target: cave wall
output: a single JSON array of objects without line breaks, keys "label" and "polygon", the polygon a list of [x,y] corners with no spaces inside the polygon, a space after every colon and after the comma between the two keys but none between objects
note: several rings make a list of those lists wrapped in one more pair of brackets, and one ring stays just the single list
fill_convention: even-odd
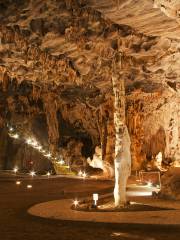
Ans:
[{"label": "cave wall", "polygon": [[127,117],[127,122],[131,137],[132,143],[132,151],[133,165],[134,169],[140,169],[144,167],[149,163],[153,168],[155,157],[160,151],[163,155],[163,159],[164,163],[168,165],[170,162],[174,162],[179,160],[179,131],[180,127],[179,116],[180,109],[179,104],[179,95],[170,91],[166,91],[161,93],[151,94],[138,94],[133,97],[131,96],[128,102]]}]

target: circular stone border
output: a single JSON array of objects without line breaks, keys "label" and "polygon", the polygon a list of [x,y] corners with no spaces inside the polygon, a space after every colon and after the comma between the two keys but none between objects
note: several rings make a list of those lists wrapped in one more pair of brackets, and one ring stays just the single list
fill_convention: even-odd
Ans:
[{"label": "circular stone border", "polygon": [[176,208],[175,210],[151,211],[127,212],[92,212],[78,211],[71,209],[72,203],[73,205],[73,200],[69,199],[64,199],[60,200],[56,200],[43,203],[37,204],[28,209],[28,213],[32,215],[44,218],[54,219],[58,220],[79,221],[93,222],[114,223],[148,224],[171,225],[180,225],[180,208]]}]

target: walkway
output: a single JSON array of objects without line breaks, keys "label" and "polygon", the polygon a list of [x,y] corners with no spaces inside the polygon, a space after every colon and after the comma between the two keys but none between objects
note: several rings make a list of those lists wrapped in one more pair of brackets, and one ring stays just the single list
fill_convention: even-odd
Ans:
[{"label": "walkway", "polygon": [[[138,187],[134,185],[129,185],[127,195],[130,195],[133,200],[134,201],[145,204],[155,207],[174,209],[174,210],[149,211],[124,212],[91,212],[79,211],[71,209],[73,203],[73,199],[65,199],[47,202],[35,205],[28,210],[29,213],[33,215],[38,216],[45,218],[59,219],[61,220],[84,221],[93,222],[116,223],[151,224],[157,224],[170,225],[168,224],[176,225],[180,225],[180,201],[173,201],[156,199],[152,199],[152,197],[147,197],[149,193],[149,188],[142,187]],[[140,197],[139,198],[140,193],[145,193],[146,190],[146,197]],[[136,193],[138,197],[135,197]]]}]

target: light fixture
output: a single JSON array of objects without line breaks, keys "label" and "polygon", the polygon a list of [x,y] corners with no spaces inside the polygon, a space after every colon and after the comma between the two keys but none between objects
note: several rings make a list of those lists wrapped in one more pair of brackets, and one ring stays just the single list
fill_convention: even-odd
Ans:
[{"label": "light fixture", "polygon": [[37,146],[37,149],[40,151],[42,148],[42,146]]},{"label": "light fixture", "polygon": [[50,158],[51,157],[51,153],[47,153],[49,154],[45,154],[44,156]]},{"label": "light fixture", "polygon": [[27,188],[30,189],[32,188],[32,185],[27,185]]},{"label": "light fixture", "polygon": [[78,172],[78,176],[82,176],[83,172],[81,170]]},{"label": "light fixture", "polygon": [[11,136],[14,138],[17,139],[19,138],[19,135],[17,134],[15,134]]},{"label": "light fixture", "polygon": [[78,206],[79,202],[77,199],[73,201],[73,206],[74,204],[75,208]]},{"label": "light fixture", "polygon": [[150,181],[148,181],[147,184],[148,187],[152,187],[152,182]]},{"label": "light fixture", "polygon": [[11,131],[15,130],[11,127],[9,129],[9,131],[13,132]]},{"label": "light fixture", "polygon": [[16,185],[20,185],[21,183],[21,181],[16,181]]},{"label": "light fixture", "polygon": [[14,173],[17,173],[18,172],[18,168],[16,166],[13,170]]},{"label": "light fixture", "polygon": [[30,145],[31,143],[32,145],[32,139],[28,138],[26,141],[26,143]]},{"label": "light fixture", "polygon": [[84,178],[88,177],[87,176],[87,175],[84,171],[82,174],[83,179]]},{"label": "light fixture", "polygon": [[31,171],[30,174],[33,178],[35,176],[35,172],[33,171]]},{"label": "light fixture", "polygon": [[65,163],[63,160],[58,161],[59,164],[62,165]]},{"label": "light fixture", "polygon": [[96,193],[93,194],[94,205],[97,206],[97,202],[99,198],[99,195]]},{"label": "light fixture", "polygon": [[33,140],[31,144],[33,147],[37,147],[38,145],[37,141],[35,140]]},{"label": "light fixture", "polygon": [[48,171],[46,175],[49,177],[51,175],[50,171],[49,173]]}]

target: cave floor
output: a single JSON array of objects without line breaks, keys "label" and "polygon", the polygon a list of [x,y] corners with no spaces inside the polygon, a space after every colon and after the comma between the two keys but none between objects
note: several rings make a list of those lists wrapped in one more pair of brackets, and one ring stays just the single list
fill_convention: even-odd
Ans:
[{"label": "cave floor", "polygon": [[[38,203],[60,199],[73,199],[78,196],[80,197],[84,197],[91,194],[96,191],[103,193],[113,187],[113,182],[109,181],[105,181],[85,180],[64,178],[38,179],[24,179],[21,185],[17,186],[15,183],[16,179],[13,177],[6,177],[0,176],[0,239],[5,240],[13,240],[20,239],[25,240],[44,239],[51,240],[60,239],[64,240],[83,239],[99,239],[118,239],[123,240],[127,239],[154,240],[164,239],[175,240],[180,239],[180,227],[178,226],[149,225],[141,224],[125,224],[127,223],[120,224],[70,221],[52,220],[32,216],[27,213],[27,209]],[[29,189],[25,188],[27,184],[32,184],[33,188]]]}]

